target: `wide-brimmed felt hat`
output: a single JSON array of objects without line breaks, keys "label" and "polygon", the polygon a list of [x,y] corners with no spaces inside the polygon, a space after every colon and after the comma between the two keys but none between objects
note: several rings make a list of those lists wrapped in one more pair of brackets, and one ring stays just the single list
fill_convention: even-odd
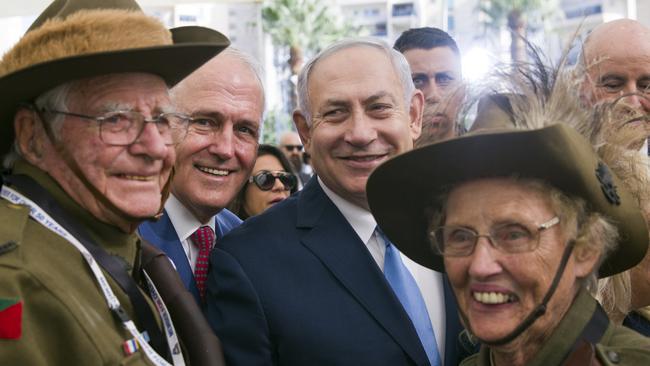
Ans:
[{"label": "wide-brimmed felt hat", "polygon": [[591,145],[574,129],[564,124],[557,124],[535,130],[495,130],[448,140],[410,151],[386,162],[377,168],[369,178],[367,185],[367,194],[369,206],[379,225],[391,241],[408,257],[420,264],[437,271],[445,272],[443,258],[435,253],[428,237],[429,223],[425,212],[433,203],[433,197],[460,183],[488,177],[508,177],[513,176],[543,180],[568,195],[584,198],[588,205],[588,209],[602,213],[617,227],[620,235],[619,247],[609,255],[599,269],[599,277],[605,277],[621,272],[634,266],[644,257],[648,246],[648,233],[645,221],[637,204],[618,179],[598,158]]},{"label": "wide-brimmed felt hat", "polygon": [[6,53],[0,63],[0,154],[7,153],[13,138],[13,115],[20,103],[31,101],[41,94],[61,84],[78,79],[114,73],[143,72],[160,75],[170,87],[174,85],[227,47],[230,41],[223,34],[208,28],[195,26],[175,28],[170,31],[159,21],[143,13],[134,0],[55,0],[35,21],[26,33],[11,50]]}]

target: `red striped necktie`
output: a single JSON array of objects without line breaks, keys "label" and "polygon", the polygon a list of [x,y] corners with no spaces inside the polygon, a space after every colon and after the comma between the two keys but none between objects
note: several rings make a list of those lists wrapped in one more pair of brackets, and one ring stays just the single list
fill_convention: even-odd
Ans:
[{"label": "red striped necktie", "polygon": [[208,270],[209,256],[211,250],[215,239],[215,235],[213,229],[208,226],[202,226],[191,235],[192,242],[198,247],[199,251],[196,261],[194,272],[194,275],[197,287],[202,299],[204,298]]}]

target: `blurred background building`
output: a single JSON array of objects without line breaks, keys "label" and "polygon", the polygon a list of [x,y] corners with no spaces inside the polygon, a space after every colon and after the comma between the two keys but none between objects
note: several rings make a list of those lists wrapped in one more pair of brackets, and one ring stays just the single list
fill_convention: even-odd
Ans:
[{"label": "blurred background building", "polygon": [[[325,45],[346,35],[360,35],[380,37],[391,43],[405,30],[413,27],[432,26],[447,30],[457,41],[462,52],[464,77],[471,82],[479,79],[500,63],[509,62],[512,58],[525,57],[520,45],[511,46],[518,38],[511,34],[522,34],[546,53],[550,59],[557,59],[572,39],[577,45],[591,29],[601,23],[620,18],[632,18],[650,27],[650,1],[646,0],[397,0],[391,1],[365,0],[137,0],[145,12],[157,17],[170,27],[198,24],[214,28],[226,34],[236,47],[256,57],[264,67],[267,96],[266,114],[263,135],[264,142],[276,143],[275,138],[284,130],[293,128],[289,114],[295,106],[295,90],[296,74],[304,62]],[[2,54],[16,42],[42,10],[49,4],[50,0],[22,0],[18,1],[3,1],[0,5],[0,49]],[[574,37],[579,26],[581,31]]]}]

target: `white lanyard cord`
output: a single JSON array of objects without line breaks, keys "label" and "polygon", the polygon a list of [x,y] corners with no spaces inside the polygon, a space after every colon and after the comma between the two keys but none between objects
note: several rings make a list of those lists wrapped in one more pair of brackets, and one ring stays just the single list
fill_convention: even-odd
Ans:
[{"label": "white lanyard cord", "polygon": [[[15,204],[25,205],[30,208],[30,216],[42,225],[65,239],[79,251],[88,264],[100,287],[110,310],[119,318],[123,325],[136,340],[151,362],[158,366],[172,366],[153,349],[138,330],[132,320],[130,320],[111,288],[105,276],[92,255],[79,241],[60,225],[35,203],[16,191],[6,186],[2,186],[0,194],[3,198]],[[167,310],[147,274],[146,279],[155,293],[151,295],[159,299],[155,303],[165,326],[165,333],[168,345],[172,353],[173,361],[175,366],[181,366],[185,365],[175,331]],[[160,301],[164,310],[162,314],[158,301]]]}]

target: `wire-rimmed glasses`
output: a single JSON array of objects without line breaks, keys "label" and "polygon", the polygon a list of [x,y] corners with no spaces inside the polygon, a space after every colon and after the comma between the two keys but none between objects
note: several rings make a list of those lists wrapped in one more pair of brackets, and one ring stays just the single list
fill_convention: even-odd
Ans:
[{"label": "wire-rimmed glasses", "polygon": [[187,133],[190,117],[180,113],[161,113],[149,119],[145,117],[142,113],[135,111],[112,111],[100,116],[92,116],[75,113],[41,108],[40,112],[70,116],[88,120],[96,121],[99,125],[100,137],[103,142],[110,145],[129,145],[135,142],[142,132],[146,123],[154,123],[166,146],[180,143],[185,137]]},{"label": "wire-rimmed glasses", "polygon": [[556,216],[551,219],[533,228],[525,224],[514,222],[495,226],[490,229],[489,234],[479,234],[472,230],[461,226],[442,226],[437,228],[430,232],[430,238],[434,249],[438,254],[448,257],[460,257],[467,256],[472,254],[480,237],[485,237],[492,246],[498,250],[507,253],[519,253],[532,251],[536,249],[539,244],[540,233],[559,223],[560,219]]}]

